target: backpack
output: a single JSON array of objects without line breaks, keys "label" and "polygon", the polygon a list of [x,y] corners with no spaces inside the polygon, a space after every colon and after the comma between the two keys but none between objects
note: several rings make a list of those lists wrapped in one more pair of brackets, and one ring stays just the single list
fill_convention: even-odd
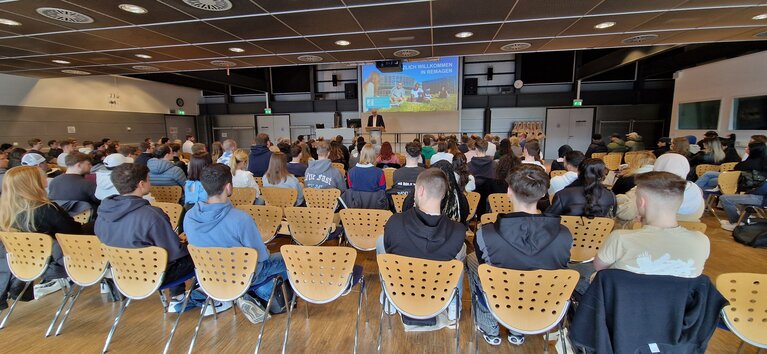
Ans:
[{"label": "backpack", "polygon": [[733,238],[738,242],[751,247],[767,247],[767,222],[756,222],[756,223],[741,225],[736,227],[733,231]]},{"label": "backpack", "polygon": [[742,171],[738,180],[738,185],[737,192],[739,193],[743,192],[747,194],[752,194],[752,192],[760,187],[767,179],[767,177],[764,172],[755,170],[751,171]]}]

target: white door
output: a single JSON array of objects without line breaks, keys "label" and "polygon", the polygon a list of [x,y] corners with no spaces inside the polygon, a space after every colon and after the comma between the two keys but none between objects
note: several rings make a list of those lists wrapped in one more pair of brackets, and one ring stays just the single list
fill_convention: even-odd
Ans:
[{"label": "white door", "polygon": [[594,108],[576,108],[570,110],[570,121],[568,143],[572,148],[574,150],[585,152],[591,142],[591,137],[593,129],[594,112]]},{"label": "white door", "polygon": [[544,154],[544,159],[547,161],[555,160],[558,156],[558,150],[560,146],[568,144],[570,124],[570,109],[548,109],[546,117],[546,127],[544,145],[545,143]]},{"label": "white door", "polygon": [[290,115],[260,115],[256,117],[258,133],[264,133],[269,135],[271,142],[276,143],[281,138],[288,138],[292,139],[290,132]]}]

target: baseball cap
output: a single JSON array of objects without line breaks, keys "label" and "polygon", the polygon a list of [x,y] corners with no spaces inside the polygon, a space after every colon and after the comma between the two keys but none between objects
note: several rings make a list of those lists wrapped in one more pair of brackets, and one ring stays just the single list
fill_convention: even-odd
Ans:
[{"label": "baseball cap", "polygon": [[45,158],[39,154],[35,153],[28,153],[23,156],[21,160],[21,164],[25,166],[37,166],[42,163],[46,162]]},{"label": "baseball cap", "polygon": [[104,166],[108,168],[113,168],[121,165],[125,163],[133,163],[134,161],[132,158],[126,157],[119,153],[115,153],[107,156],[103,161]]}]

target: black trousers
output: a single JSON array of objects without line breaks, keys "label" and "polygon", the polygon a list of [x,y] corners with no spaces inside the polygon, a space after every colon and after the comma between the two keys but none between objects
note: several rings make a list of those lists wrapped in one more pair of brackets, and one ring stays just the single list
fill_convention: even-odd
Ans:
[{"label": "black trousers", "polygon": [[[194,264],[190,254],[169,263],[166,269],[162,285],[171,283],[187,275],[194,272]],[[184,283],[170,289],[171,296],[183,295],[185,291],[185,285]]]}]

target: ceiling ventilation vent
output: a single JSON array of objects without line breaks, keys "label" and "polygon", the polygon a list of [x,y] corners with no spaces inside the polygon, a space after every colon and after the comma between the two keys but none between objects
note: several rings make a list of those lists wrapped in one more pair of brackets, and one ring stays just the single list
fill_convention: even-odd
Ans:
[{"label": "ceiling ventilation vent", "polygon": [[527,49],[533,46],[529,43],[523,42],[518,42],[516,43],[512,43],[501,46],[500,49],[503,51],[518,51]]},{"label": "ceiling ventilation vent", "polygon": [[152,72],[160,71],[160,69],[156,67],[147,65],[136,65],[131,67],[133,68],[133,69],[141,71]]},{"label": "ceiling ventilation vent", "polygon": [[230,10],[233,6],[231,1],[227,0],[183,0],[184,3],[195,8],[202,10],[216,12],[220,12]]},{"label": "ceiling ventilation vent", "polygon": [[77,24],[84,24],[93,23],[94,19],[84,14],[74,11],[59,8],[45,7],[41,7],[36,10],[37,13],[48,18],[59,21],[68,23]]},{"label": "ceiling ventilation vent", "polygon": [[421,53],[420,51],[413,49],[402,49],[404,50],[400,50],[393,52],[394,56],[404,58],[414,57],[420,55]]},{"label": "ceiling ventilation vent", "polygon": [[758,33],[753,36],[756,38],[767,38],[767,31],[763,31],[763,32]]},{"label": "ceiling ventilation vent", "polygon": [[658,34],[646,34],[644,35],[639,35],[627,38],[622,41],[622,43],[627,44],[639,44],[647,42],[652,41],[658,38]]},{"label": "ceiling ventilation vent", "polygon": [[85,71],[79,70],[69,69],[65,69],[60,71],[67,74],[78,75],[90,75],[91,73]]},{"label": "ceiling ventilation vent", "polygon": [[214,60],[210,62],[212,65],[222,67],[232,67],[237,66],[237,63],[231,61],[223,60]]},{"label": "ceiling ventilation vent", "polygon": [[305,62],[309,62],[311,63],[316,62],[320,62],[324,60],[321,56],[311,55],[302,55],[296,58],[299,60]]}]

